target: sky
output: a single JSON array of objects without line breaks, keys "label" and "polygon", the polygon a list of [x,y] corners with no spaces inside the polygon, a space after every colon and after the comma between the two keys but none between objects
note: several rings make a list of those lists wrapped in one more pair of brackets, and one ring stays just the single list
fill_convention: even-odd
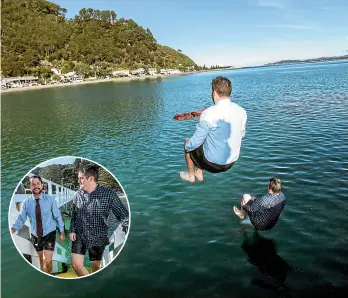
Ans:
[{"label": "sky", "polygon": [[83,0],[54,0],[53,2],[67,9],[67,17],[72,18],[83,8],[90,8],[104,10],[114,10],[119,18],[133,19],[140,26],[150,29],[157,42],[175,49],[180,49],[199,65],[220,65],[238,67],[260,65],[281,60],[315,58],[325,56],[339,56],[348,54],[348,0],[178,0],[113,0]]}]

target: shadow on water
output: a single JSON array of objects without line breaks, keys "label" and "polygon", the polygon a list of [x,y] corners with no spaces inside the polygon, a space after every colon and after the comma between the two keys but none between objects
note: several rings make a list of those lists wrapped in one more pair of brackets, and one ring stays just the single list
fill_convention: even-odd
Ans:
[{"label": "shadow on water", "polygon": [[252,265],[256,266],[261,273],[267,277],[268,281],[255,278],[251,280],[251,284],[260,288],[265,289],[283,292],[284,294],[288,292],[288,290],[284,284],[287,278],[288,272],[292,270],[292,266],[290,265],[279,256],[277,252],[276,243],[271,239],[266,238],[261,235],[255,230],[250,237],[250,233],[244,232],[244,240],[242,246],[243,251],[248,255],[248,260]]}]

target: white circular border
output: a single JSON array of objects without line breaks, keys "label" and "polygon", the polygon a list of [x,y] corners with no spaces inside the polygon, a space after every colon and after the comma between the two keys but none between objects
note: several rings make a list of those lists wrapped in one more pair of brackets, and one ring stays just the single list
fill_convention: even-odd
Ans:
[{"label": "white circular border", "polygon": [[[12,194],[9,206],[8,215],[8,222],[10,235],[14,245],[22,258],[33,268],[39,272],[48,276],[62,280],[74,280],[78,279],[87,278],[102,271],[112,263],[118,256],[122,250],[127,241],[130,230],[131,224],[131,211],[129,202],[128,197],[122,185],[116,177],[108,169],[97,162],[89,159],[77,156],[58,156],[60,157],[53,158],[40,163],[27,172],[21,180],[20,180]],[[10,213],[11,203],[17,189],[22,182],[31,172],[42,164],[46,163],[53,160],[59,159],[61,158],[72,158],[86,160],[97,165],[101,167],[109,173],[110,173],[112,177],[116,180],[125,195],[128,207],[129,215],[129,219],[128,228],[127,232],[125,236],[125,240],[122,245],[118,252],[110,262],[109,264],[97,271],[89,274],[85,276],[75,277],[74,278],[70,277],[59,277],[45,272],[33,266],[22,254],[19,250],[12,236],[9,218],[10,218]]]}]

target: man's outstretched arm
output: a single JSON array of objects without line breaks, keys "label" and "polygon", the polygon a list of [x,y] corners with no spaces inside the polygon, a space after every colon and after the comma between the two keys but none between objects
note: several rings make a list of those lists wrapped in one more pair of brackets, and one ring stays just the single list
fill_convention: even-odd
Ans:
[{"label": "man's outstretched arm", "polygon": [[204,110],[204,109],[195,111],[191,112],[188,112],[180,114],[174,114],[176,115],[172,118],[175,120],[179,120],[178,121],[194,119],[194,118],[199,117]]}]

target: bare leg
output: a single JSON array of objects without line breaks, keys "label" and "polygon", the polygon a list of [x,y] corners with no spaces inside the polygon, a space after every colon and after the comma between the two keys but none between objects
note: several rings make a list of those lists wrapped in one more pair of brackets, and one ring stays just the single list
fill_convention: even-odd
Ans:
[{"label": "bare leg", "polygon": [[92,263],[92,272],[96,272],[96,271],[100,270],[100,265],[101,261],[99,260],[95,261],[90,262]]},{"label": "bare leg", "polygon": [[234,213],[241,219],[244,219],[245,215],[245,211],[241,208],[241,210],[239,209],[235,206],[233,208]]},{"label": "bare leg", "polygon": [[52,259],[54,251],[44,250],[43,249],[44,261],[44,267],[41,269],[45,272],[49,274],[51,273],[52,269]]},{"label": "bare leg", "polygon": [[235,213],[240,219],[244,219],[245,215],[245,211],[243,209],[243,205],[245,205],[250,199],[251,201],[251,196],[248,194],[244,194],[242,199],[241,202],[241,207],[240,211],[235,205],[233,208],[233,209]]},{"label": "bare leg", "polygon": [[85,267],[83,265],[84,259],[84,255],[72,253],[72,266],[74,270],[78,276],[84,276],[89,275],[89,273]]},{"label": "bare leg", "polygon": [[195,176],[199,181],[203,181],[204,177],[203,179],[203,171],[202,169],[198,167],[195,172]]},{"label": "bare leg", "polygon": [[45,268],[44,262],[43,251],[37,251],[39,258],[40,267],[43,272],[44,270],[44,266]]},{"label": "bare leg", "polygon": [[191,182],[191,183],[195,182],[195,167],[193,161],[191,160],[190,153],[188,150],[187,152],[184,148],[185,152],[185,155],[186,163],[188,171],[189,172],[180,172],[180,176],[183,180]]},{"label": "bare leg", "polygon": [[190,177],[194,177],[195,167],[193,162],[190,156],[190,153],[189,152],[185,152],[186,166],[187,164],[188,173]]}]

